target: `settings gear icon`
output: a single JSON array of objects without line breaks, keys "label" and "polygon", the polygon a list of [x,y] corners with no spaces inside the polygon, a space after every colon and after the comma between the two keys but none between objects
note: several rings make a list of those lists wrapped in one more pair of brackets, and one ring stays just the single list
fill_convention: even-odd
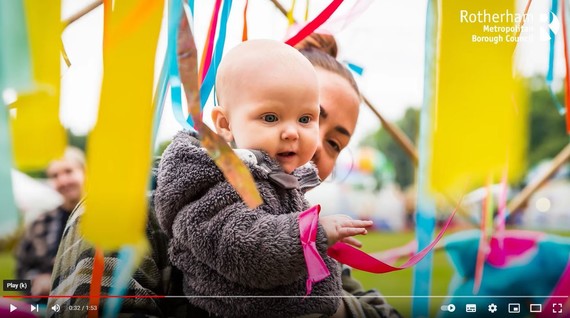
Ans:
[{"label": "settings gear icon", "polygon": [[488,311],[492,313],[495,313],[497,310],[497,304],[496,306],[493,302],[492,304],[488,305]]}]

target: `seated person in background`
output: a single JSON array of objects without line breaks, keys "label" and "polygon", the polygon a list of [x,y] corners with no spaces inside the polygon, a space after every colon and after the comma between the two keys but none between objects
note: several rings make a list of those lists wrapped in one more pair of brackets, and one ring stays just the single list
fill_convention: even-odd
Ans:
[{"label": "seated person in background", "polygon": [[27,279],[32,281],[31,288],[31,295],[48,295],[51,288],[51,276],[57,251],[65,225],[71,212],[79,202],[82,196],[85,173],[85,161],[84,154],[78,148],[68,147],[62,158],[52,161],[48,166],[46,173],[52,187],[63,196],[63,204],[54,210],[40,215],[27,229],[17,249],[17,279]]}]

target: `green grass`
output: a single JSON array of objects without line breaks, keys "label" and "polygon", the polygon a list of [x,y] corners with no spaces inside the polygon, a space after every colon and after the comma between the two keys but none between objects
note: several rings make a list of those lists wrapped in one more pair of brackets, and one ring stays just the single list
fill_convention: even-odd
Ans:
[{"label": "green grass", "polygon": [[[411,317],[411,309],[412,303],[411,298],[400,296],[407,296],[412,295],[413,267],[404,270],[383,274],[373,274],[355,270],[353,272],[353,276],[361,282],[365,289],[376,289],[386,297],[387,301],[401,313],[405,317]],[[372,232],[367,235],[358,238],[363,242],[363,250],[370,252],[382,251],[387,249],[404,245],[414,239],[414,232],[402,233],[384,233]],[[431,288],[431,295],[437,296],[445,296],[447,293],[448,285],[453,273],[453,269],[448,261],[446,254],[442,251],[439,251],[434,254]],[[436,316],[439,310],[440,305],[446,299],[443,297],[438,298],[430,298],[430,316]]]}]

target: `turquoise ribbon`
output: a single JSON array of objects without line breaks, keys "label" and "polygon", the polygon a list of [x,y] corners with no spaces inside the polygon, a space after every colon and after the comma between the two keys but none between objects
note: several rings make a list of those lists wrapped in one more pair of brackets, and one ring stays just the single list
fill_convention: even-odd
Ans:
[{"label": "turquoise ribbon", "polygon": [[188,3],[191,13],[192,17],[194,17],[195,11],[194,6],[195,8],[195,5],[194,0],[189,0]]},{"label": "turquoise ribbon", "polygon": [[33,80],[29,46],[28,39],[25,13],[23,5],[23,1],[9,0],[2,0],[0,3],[0,93],[7,88],[11,88],[17,90],[27,90],[32,88]]},{"label": "turquoise ribbon", "polygon": [[[435,227],[435,204],[428,192],[430,156],[429,150],[430,138],[430,124],[431,108],[435,102],[435,70],[437,38],[437,0],[429,0],[427,7],[425,42],[425,57],[424,80],[423,102],[420,117],[418,184],[418,191],[416,211],[416,239],[418,243],[418,251],[429,245]],[[431,276],[433,260],[433,253],[429,252],[413,269],[413,295],[415,296],[412,300],[412,317],[429,317],[429,297],[431,288]]]},{"label": "turquoise ribbon", "polygon": [[[550,37],[549,44],[549,55],[548,68],[546,78],[546,82],[552,99],[554,104],[558,111],[561,115],[565,114],[565,110],[560,103],[554,92],[552,85],[553,80],[554,76],[554,61],[555,45],[556,35],[549,27],[549,33]],[[549,13],[549,23],[551,23],[553,18],[557,15],[558,9],[558,0],[552,0],[552,5],[551,10]]]},{"label": "turquoise ribbon", "polygon": [[177,43],[178,29],[183,12],[182,0],[170,0],[169,3],[168,15],[169,19],[168,24],[168,42],[166,58],[168,61],[168,69],[171,100],[174,117],[185,130],[193,130],[193,122],[190,114],[185,116],[182,109],[182,90],[180,77],[178,67],[176,47],[177,49]]},{"label": "turquoise ribbon", "polygon": [[153,117],[152,144],[154,148],[163,112],[165,100],[166,93],[168,86],[168,64],[166,58],[163,63],[157,84],[156,89],[153,96],[153,106],[155,111]]},{"label": "turquoise ribbon", "polygon": [[354,72],[360,76],[362,76],[364,70],[363,67],[360,66],[349,62],[346,62],[347,67]]},{"label": "turquoise ribbon", "polygon": [[218,66],[221,60],[223,54],[226,37],[227,25],[228,20],[231,10],[232,4],[232,0],[225,0],[223,3],[222,11],[221,15],[219,32],[214,51],[214,56],[211,64],[208,70],[200,88],[200,98],[201,109],[202,111],[209,97],[215,82],[216,75]]},{"label": "turquoise ribbon", "polygon": [[[111,287],[109,291],[109,296],[125,296],[129,282],[135,269],[135,249],[130,246],[124,246],[119,252],[117,258],[117,263],[113,272]],[[107,300],[104,309],[104,317],[117,317],[120,311],[122,302],[122,298],[118,297],[113,297],[108,299]]]},{"label": "turquoise ribbon", "polygon": [[9,124],[9,112],[1,94],[7,87],[16,91],[32,89],[33,81],[32,71],[27,32],[25,13],[22,1],[1,0],[0,5],[0,207],[0,238],[13,232],[18,228],[19,220],[19,214],[15,203],[12,185],[12,170],[13,164],[11,138],[11,132]]},{"label": "turquoise ribbon", "polygon": [[12,160],[11,142],[8,112],[7,106],[3,102],[1,97],[0,100],[0,207],[0,238],[14,232],[18,228],[19,220],[19,214],[15,204],[12,186],[12,179],[11,170],[13,165]]}]

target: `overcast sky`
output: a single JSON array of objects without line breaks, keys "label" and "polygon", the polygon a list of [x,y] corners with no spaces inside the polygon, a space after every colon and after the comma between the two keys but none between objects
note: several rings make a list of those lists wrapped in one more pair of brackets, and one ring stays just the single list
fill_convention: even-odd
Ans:
[{"label": "overcast sky", "polygon": [[[348,61],[364,67],[364,74],[357,79],[362,91],[386,118],[393,120],[400,118],[407,107],[421,105],[423,84],[424,34],[426,0],[395,1],[391,0],[371,0],[371,4],[365,12],[339,32],[335,34],[340,48],[339,59]],[[62,81],[61,120],[65,126],[71,128],[74,133],[83,134],[89,131],[95,124],[101,78],[102,6],[65,29],[63,36],[63,41],[72,64],[70,68],[64,67]],[[287,29],[287,21],[269,0],[250,0],[248,14],[249,38],[267,38],[284,40]],[[532,42],[519,47],[524,74],[545,73],[547,65],[547,42]],[[200,0],[196,2],[195,33],[199,53],[203,44],[214,0]],[[226,51],[241,41],[242,15],[245,0],[235,0],[229,23]],[[352,147],[366,134],[379,127],[379,121],[363,106]],[[164,112],[158,139],[163,140],[170,138],[180,127],[174,119],[168,103]],[[62,17],[66,18],[94,0],[63,0]],[[310,17],[315,17],[331,0],[311,0]],[[541,0],[532,2],[531,13],[548,12],[550,1]],[[166,41],[164,31],[160,39],[156,67],[158,71]],[[562,53],[558,42],[557,63],[558,77],[563,77]],[[301,20],[303,16],[305,1],[297,0],[296,19]],[[345,0],[337,12],[341,14],[352,7],[354,0]],[[292,0],[280,0],[287,9]]]}]

